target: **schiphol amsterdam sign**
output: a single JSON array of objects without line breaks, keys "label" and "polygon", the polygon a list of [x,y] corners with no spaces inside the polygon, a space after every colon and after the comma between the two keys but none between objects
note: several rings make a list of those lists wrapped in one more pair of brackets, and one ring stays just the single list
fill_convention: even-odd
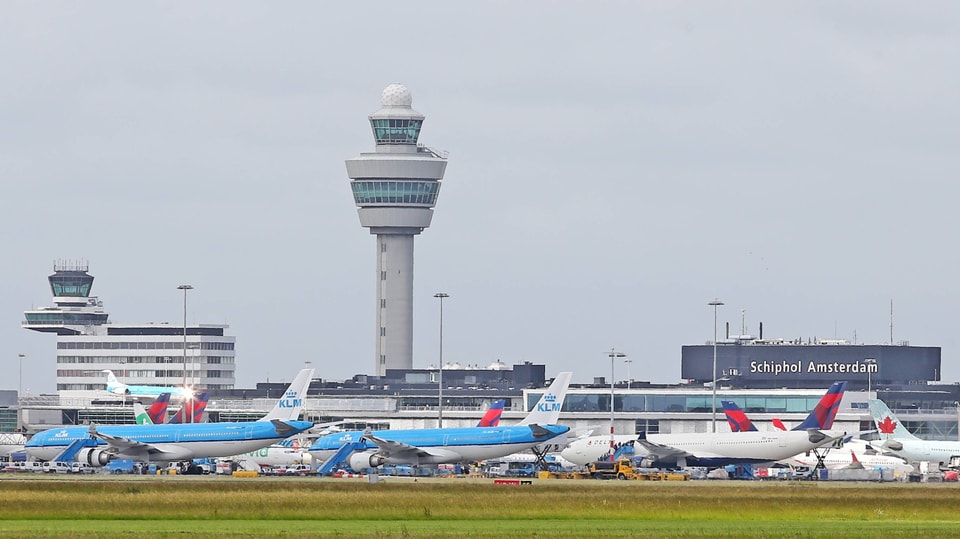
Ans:
[{"label": "schiphol amsterdam sign", "polygon": [[878,372],[878,365],[874,362],[867,363],[862,361],[846,362],[820,362],[799,360],[793,361],[750,361],[750,372],[757,374],[771,374],[775,376],[783,374],[799,374],[804,373],[811,374],[837,374],[844,373],[865,374],[869,373],[873,374]]}]

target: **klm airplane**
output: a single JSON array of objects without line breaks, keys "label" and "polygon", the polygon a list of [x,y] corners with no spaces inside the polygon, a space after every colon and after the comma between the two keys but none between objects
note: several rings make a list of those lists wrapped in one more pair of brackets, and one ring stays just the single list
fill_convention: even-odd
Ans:
[{"label": "klm airplane", "polygon": [[559,374],[525,419],[515,426],[479,427],[340,432],[321,437],[308,450],[317,462],[323,462],[318,471],[323,474],[339,462],[347,462],[353,470],[359,471],[387,464],[400,464],[415,465],[471,462],[504,456],[529,449],[564,435],[569,431],[569,427],[556,424],[572,372],[564,372]]},{"label": "klm airplane", "polygon": [[187,387],[170,387],[138,385],[129,385],[119,382],[115,375],[111,370],[106,369],[101,371],[107,375],[106,391],[118,395],[134,396],[155,398],[164,393],[169,393],[174,397],[180,398],[193,396],[193,390]]},{"label": "klm airplane", "polygon": [[256,450],[312,428],[313,422],[297,420],[303,407],[303,401],[314,372],[311,367],[300,372],[271,411],[259,421],[247,422],[124,425],[86,426],[55,428],[37,433],[25,445],[26,454],[36,459],[63,462],[76,461],[95,466],[104,466],[114,459],[130,459],[147,462],[166,462],[235,455]]}]

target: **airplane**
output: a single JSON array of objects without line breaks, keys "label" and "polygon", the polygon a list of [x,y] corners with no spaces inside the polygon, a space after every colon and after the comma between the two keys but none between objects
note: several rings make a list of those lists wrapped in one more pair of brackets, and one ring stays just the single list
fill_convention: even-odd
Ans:
[{"label": "airplane", "polygon": [[150,424],[163,423],[166,416],[166,411],[169,403],[170,393],[163,393],[158,396],[149,409],[144,409],[143,405],[138,400],[133,404],[135,415],[135,420],[136,424]]},{"label": "airplane", "polygon": [[884,455],[874,450],[873,454],[852,449],[847,450],[845,446],[845,450],[835,450],[819,457],[811,453],[801,453],[780,462],[793,466],[804,466],[810,468],[823,467],[827,469],[858,469],[869,468],[873,469],[884,468],[893,470],[899,473],[910,473],[914,471],[914,467],[901,458],[890,455]]},{"label": "airplane", "polygon": [[572,373],[564,372],[558,375],[531,411],[518,425],[510,426],[363,431],[347,431],[318,438],[308,450],[317,462],[323,462],[317,472],[324,474],[335,465],[345,461],[355,471],[378,467],[384,464],[399,464],[414,465],[471,462],[504,456],[531,448],[565,434],[570,428],[556,424]]},{"label": "airplane", "polygon": [[147,462],[165,462],[190,460],[198,458],[230,456],[255,450],[295,435],[312,427],[312,422],[298,420],[308,388],[314,372],[312,368],[302,369],[269,413],[257,421],[245,422],[135,425],[115,425],[66,427],[49,429],[35,434],[25,445],[26,454],[35,459],[64,462],[73,460],[98,467],[106,466],[113,459],[129,459]]},{"label": "airplane", "polygon": [[491,404],[490,408],[486,412],[477,425],[477,427],[483,427],[498,426],[506,400],[504,399],[500,399]]},{"label": "airplane", "polygon": [[[810,429],[828,430],[832,428],[847,382],[843,381],[833,383],[804,421],[790,430],[803,431]],[[738,405],[731,401],[720,401],[732,432],[754,431],[758,430]],[[774,426],[779,430],[787,430],[781,421],[774,420]]]},{"label": "airplane", "polygon": [[943,465],[949,465],[952,459],[960,457],[960,441],[923,440],[909,432],[883,401],[871,399],[867,402],[878,431],[878,435],[882,441],[879,446],[883,450],[906,460],[911,463],[924,461],[937,462]]},{"label": "airplane", "polygon": [[[840,438],[846,434],[830,431],[822,425],[832,425],[845,383],[841,381],[830,388],[802,425],[806,428],[802,430],[759,432],[748,430],[744,432],[661,434],[618,435],[613,437],[614,450],[626,446],[633,446],[636,453],[644,458],[644,465],[670,468],[675,467],[698,466],[716,467],[731,464],[746,464],[776,462],[798,454],[813,450]],[[581,466],[610,456],[611,436],[600,435],[580,438],[571,442],[560,454],[563,458]]]},{"label": "airplane", "polygon": [[185,387],[169,387],[157,386],[135,385],[129,385],[119,382],[113,372],[107,368],[101,371],[107,375],[107,379],[106,390],[111,393],[119,395],[155,398],[164,392],[171,393],[171,395],[178,398],[191,397],[193,393],[192,389]]}]

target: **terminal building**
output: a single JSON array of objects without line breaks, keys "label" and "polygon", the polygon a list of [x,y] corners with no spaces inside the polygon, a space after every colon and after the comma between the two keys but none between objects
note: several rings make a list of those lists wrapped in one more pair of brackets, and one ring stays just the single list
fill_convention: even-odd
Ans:
[{"label": "terminal building", "polygon": [[111,322],[99,298],[90,295],[94,280],[86,264],[57,261],[54,265],[54,272],[48,279],[53,296],[54,306],[25,311],[22,328],[56,334],[56,386],[60,396],[76,398],[88,397],[105,390],[106,380],[103,370],[111,370],[126,384],[171,386],[184,384],[211,389],[232,389],[235,384],[235,337],[225,334],[226,325],[149,323],[141,324],[116,324]]}]

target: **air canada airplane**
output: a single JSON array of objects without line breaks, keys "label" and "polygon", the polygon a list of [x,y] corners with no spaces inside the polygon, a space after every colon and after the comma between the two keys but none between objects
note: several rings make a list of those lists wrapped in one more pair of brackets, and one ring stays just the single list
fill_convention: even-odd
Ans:
[{"label": "air canada airplane", "polygon": [[367,431],[346,431],[321,437],[308,449],[315,460],[323,463],[317,471],[322,474],[341,462],[347,462],[353,470],[359,471],[387,464],[419,465],[470,462],[503,456],[522,451],[560,436],[569,431],[568,427],[556,424],[572,373],[564,372],[559,374],[532,410],[518,425],[509,426]]},{"label": "air canada airplane", "polygon": [[164,393],[170,393],[174,398],[193,397],[193,392],[191,388],[175,386],[171,387],[142,385],[129,385],[119,382],[115,375],[111,370],[106,369],[101,371],[107,375],[106,391],[118,395],[137,396],[142,397],[155,398]]},{"label": "air canada airplane", "polygon": [[884,451],[904,459],[911,463],[924,461],[935,462],[945,465],[951,464],[951,459],[960,457],[960,441],[923,440],[908,431],[883,401],[871,399],[867,403],[878,430],[878,434],[881,440],[879,447]]},{"label": "air canada airplane", "polygon": [[314,372],[311,367],[300,372],[271,411],[259,420],[249,422],[124,425],[84,426],[55,428],[37,433],[25,445],[26,454],[36,459],[62,462],[77,461],[94,466],[105,466],[113,459],[130,459],[147,462],[165,462],[234,455],[249,452],[267,446],[311,428],[313,422],[297,420],[303,406],[303,401]]}]

